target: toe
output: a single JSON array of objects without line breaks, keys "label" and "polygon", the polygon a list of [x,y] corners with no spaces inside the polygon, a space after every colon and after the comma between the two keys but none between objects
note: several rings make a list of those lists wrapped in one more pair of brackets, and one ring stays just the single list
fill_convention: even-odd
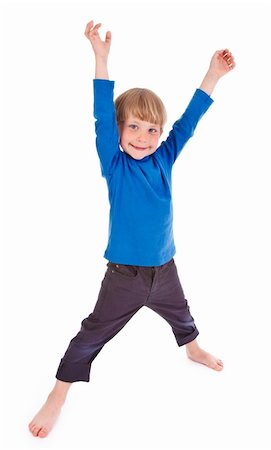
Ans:
[{"label": "toe", "polygon": [[39,429],[41,427],[39,427],[35,424],[34,423],[31,427],[31,431],[33,434],[34,431]]},{"label": "toe", "polygon": [[40,432],[40,427],[35,426],[35,427],[32,428],[32,433],[34,436],[38,436],[39,430]]},{"label": "toe", "polygon": [[218,362],[216,365],[215,370],[220,371],[223,369],[223,364],[222,364]]},{"label": "toe", "polygon": [[39,431],[38,436],[41,438],[43,438],[47,436],[48,435],[48,431],[44,428],[43,428]]}]

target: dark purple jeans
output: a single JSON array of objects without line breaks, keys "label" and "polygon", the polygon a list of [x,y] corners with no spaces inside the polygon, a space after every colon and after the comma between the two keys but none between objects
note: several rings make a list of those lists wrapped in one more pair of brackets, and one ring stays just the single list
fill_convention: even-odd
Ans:
[{"label": "dark purple jeans", "polygon": [[109,262],[107,264],[107,270],[104,277],[96,304],[92,313],[82,321],[81,329],[71,341],[61,361],[57,371],[56,378],[67,382],[84,381],[88,382],[92,362],[104,345],[116,335],[142,306],[147,306],[165,319],[171,327],[179,347],[195,339],[199,333],[192,317],[180,283],[174,259],[172,259],[164,265],[154,267],[125,265]]}]

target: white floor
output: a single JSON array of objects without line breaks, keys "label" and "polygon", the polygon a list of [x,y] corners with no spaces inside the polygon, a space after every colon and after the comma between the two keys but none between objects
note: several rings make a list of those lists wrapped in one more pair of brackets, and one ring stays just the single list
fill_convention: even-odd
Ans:
[{"label": "white floor", "polygon": [[[102,351],[93,364],[90,383],[77,383],[73,385],[61,415],[49,437],[43,440],[35,438],[28,432],[27,425],[41,405],[54,382],[54,371],[58,362],[54,346],[45,347],[45,338],[41,343],[41,353],[37,351],[38,334],[33,346],[34,354],[19,352],[14,360],[10,357],[9,390],[8,396],[9,408],[8,443],[6,448],[11,449],[107,449],[164,449],[219,450],[233,449],[254,450],[270,449],[271,444],[269,428],[270,422],[269,410],[270,400],[270,364],[268,360],[269,352],[264,340],[248,339],[247,329],[251,316],[237,330],[225,323],[215,326],[211,323],[205,323],[204,337],[198,338],[202,345],[223,358],[225,365],[224,372],[218,373],[186,359],[184,348],[178,348],[168,325],[162,319],[147,308],[143,308],[133,319]],[[50,344],[58,338],[57,333],[52,330]],[[23,336],[20,342],[22,350],[26,343]],[[9,352],[16,351],[18,343]]]}]

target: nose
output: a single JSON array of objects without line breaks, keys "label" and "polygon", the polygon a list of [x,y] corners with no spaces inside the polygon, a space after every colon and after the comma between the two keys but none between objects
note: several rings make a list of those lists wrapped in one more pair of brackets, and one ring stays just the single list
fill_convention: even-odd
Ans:
[{"label": "nose", "polygon": [[138,133],[137,137],[137,141],[140,142],[146,142],[147,138],[147,133],[142,130],[141,129]]}]

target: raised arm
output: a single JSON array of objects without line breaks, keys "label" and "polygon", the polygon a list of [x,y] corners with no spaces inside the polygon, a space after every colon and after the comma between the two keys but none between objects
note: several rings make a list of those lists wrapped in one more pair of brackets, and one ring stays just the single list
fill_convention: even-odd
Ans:
[{"label": "raised arm", "polygon": [[231,53],[228,49],[224,50],[216,51],[212,57],[208,70],[200,86],[196,91],[184,113],[179,120],[175,122],[172,129],[169,134],[168,138],[161,145],[157,151],[157,154],[162,156],[170,168],[180,153],[183,147],[193,134],[198,122],[208,109],[214,100],[210,97],[219,79],[235,67],[234,59]]},{"label": "raised arm", "polygon": [[106,33],[105,40],[101,40],[99,33],[100,23],[94,25],[94,21],[90,21],[87,25],[85,31],[85,35],[89,40],[93,49],[95,57],[95,78],[93,81],[93,102],[95,122],[96,142],[96,146],[101,165],[102,175],[107,178],[113,173],[120,154],[119,137],[114,104],[114,81],[110,80],[108,75],[107,62],[110,49],[111,39],[111,34],[109,31]]},{"label": "raised arm", "polygon": [[111,32],[109,31],[106,32],[105,40],[103,42],[101,39],[98,30],[101,26],[101,22],[95,25],[93,21],[91,21],[86,25],[85,35],[89,40],[92,46],[95,56],[95,79],[109,79],[107,63],[110,49],[111,41]]},{"label": "raised arm", "polygon": [[227,49],[221,50],[215,52],[211,59],[210,65],[208,70],[199,88],[205,92],[209,95],[211,95],[217,83],[221,77],[231,71],[235,66],[234,58],[231,52]]}]

